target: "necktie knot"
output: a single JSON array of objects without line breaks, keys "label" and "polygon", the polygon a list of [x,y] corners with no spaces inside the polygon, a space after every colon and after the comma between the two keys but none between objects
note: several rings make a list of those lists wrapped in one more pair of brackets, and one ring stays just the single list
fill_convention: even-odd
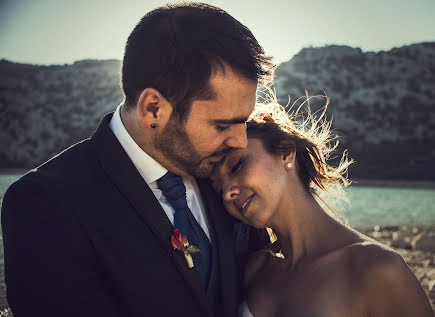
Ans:
[{"label": "necktie knot", "polygon": [[164,176],[157,180],[157,184],[170,204],[176,209],[188,208],[186,198],[186,189],[182,177],[174,174],[168,171]]}]

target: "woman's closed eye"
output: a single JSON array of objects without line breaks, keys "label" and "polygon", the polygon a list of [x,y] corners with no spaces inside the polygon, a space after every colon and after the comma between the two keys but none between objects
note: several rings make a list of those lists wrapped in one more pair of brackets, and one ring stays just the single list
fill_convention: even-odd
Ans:
[{"label": "woman's closed eye", "polygon": [[240,158],[237,162],[231,169],[231,173],[233,174],[237,172],[241,167],[244,161],[244,159]]}]

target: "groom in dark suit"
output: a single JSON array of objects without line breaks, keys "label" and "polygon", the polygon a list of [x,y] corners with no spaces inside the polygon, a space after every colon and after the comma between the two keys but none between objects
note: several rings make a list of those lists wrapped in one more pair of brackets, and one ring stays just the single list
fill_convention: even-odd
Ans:
[{"label": "groom in dark suit", "polygon": [[[235,262],[234,220],[225,212],[206,178],[230,149],[247,147],[245,123],[255,104],[257,83],[272,78],[273,65],[249,30],[225,12],[209,5],[196,3],[161,7],[145,15],[130,34],[126,45],[122,68],[122,88],[126,99],[114,112],[106,116],[92,137],[73,146],[23,177],[11,186],[5,195],[2,210],[6,281],[8,301],[15,317],[34,316],[123,316],[235,316],[240,299],[240,278]],[[194,267],[189,267],[185,254],[171,243],[175,228],[202,252],[192,254]]]}]

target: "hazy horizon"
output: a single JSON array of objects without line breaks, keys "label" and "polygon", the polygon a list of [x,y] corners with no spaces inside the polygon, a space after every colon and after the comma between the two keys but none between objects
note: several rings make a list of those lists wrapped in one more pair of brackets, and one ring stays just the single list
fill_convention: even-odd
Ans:
[{"label": "hazy horizon", "polygon": [[[77,62],[85,61],[89,60],[102,61],[107,61],[111,60],[122,61],[122,57],[118,58],[108,58],[104,59],[94,58],[86,58],[75,60],[70,62],[50,63],[43,63],[23,62],[14,60],[7,58],[0,58],[0,60],[4,60],[15,63],[20,64],[27,64],[37,66],[46,66],[67,65],[71,65]],[[316,48],[321,48],[331,46],[346,46],[354,48],[360,48],[363,53],[387,51],[397,48],[407,46],[426,43],[435,43],[435,39],[434,41],[429,41],[412,43],[399,46],[395,46],[388,50],[364,50],[359,47],[342,44],[329,44],[322,46],[308,46],[301,48],[301,50],[305,48],[311,47]],[[292,56],[287,60],[282,61],[278,64],[284,63],[292,59],[296,55],[301,51],[298,51]]]}]

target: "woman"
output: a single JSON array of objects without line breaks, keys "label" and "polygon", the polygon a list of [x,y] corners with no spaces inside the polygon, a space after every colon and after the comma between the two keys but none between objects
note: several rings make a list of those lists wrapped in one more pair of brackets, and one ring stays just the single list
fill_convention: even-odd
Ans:
[{"label": "woman", "polygon": [[245,268],[244,281],[246,299],[241,308],[241,316],[293,316],[297,317],[312,316],[326,317],[331,316],[433,316],[430,304],[420,284],[403,259],[397,252],[357,232],[339,221],[328,198],[341,196],[342,186],[347,186],[348,182],[345,176],[347,168],[352,162],[344,155],[338,168],[333,167],[326,162],[331,150],[330,123],[323,119],[324,111],[317,120],[308,111],[308,117],[305,121],[291,120],[285,110],[275,102],[268,105],[260,105],[247,124],[248,148],[232,151],[213,173],[212,178],[215,189],[222,194],[225,207],[231,215],[256,228],[270,228],[278,239],[272,246],[279,244],[279,253],[272,252],[273,247],[261,250],[251,255]]}]

